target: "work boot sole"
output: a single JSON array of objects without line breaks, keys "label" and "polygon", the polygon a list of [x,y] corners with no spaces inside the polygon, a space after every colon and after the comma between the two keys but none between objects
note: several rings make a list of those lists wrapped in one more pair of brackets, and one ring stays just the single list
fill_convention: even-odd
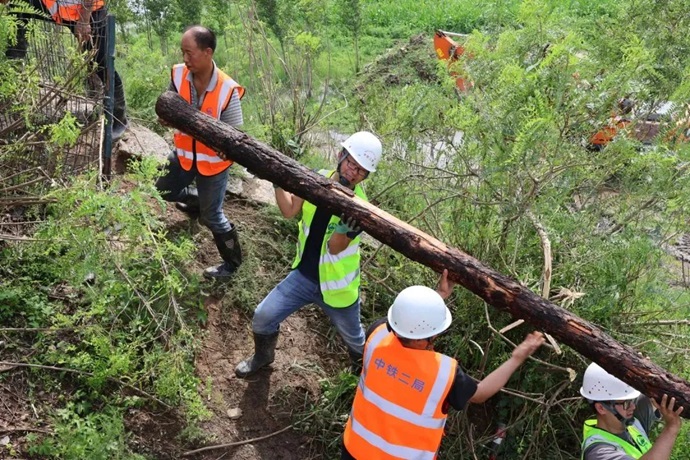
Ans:
[{"label": "work boot sole", "polygon": [[212,281],[229,281],[234,275],[234,273],[226,275],[212,275],[205,272],[204,271],[203,275],[205,279]]},{"label": "work boot sole", "polygon": [[200,213],[200,209],[197,207],[193,207],[185,203],[179,202],[175,202],[175,207],[182,212],[183,212],[191,216],[197,217]]},{"label": "work boot sole", "polygon": [[129,123],[122,124],[118,122],[115,122],[113,126],[112,133],[112,139],[115,140],[121,138],[129,127]]},{"label": "work boot sole", "polygon": [[209,280],[227,281],[234,277],[236,271],[230,272],[224,272],[220,274],[216,272],[203,271],[203,277]]}]

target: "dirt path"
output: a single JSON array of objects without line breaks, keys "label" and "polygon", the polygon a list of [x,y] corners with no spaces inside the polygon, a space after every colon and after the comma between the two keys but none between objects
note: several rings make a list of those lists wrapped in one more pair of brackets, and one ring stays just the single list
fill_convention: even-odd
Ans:
[{"label": "dirt path", "polygon": [[[213,414],[213,418],[203,424],[203,429],[215,439],[207,444],[225,444],[268,435],[289,426],[296,420],[294,414],[306,410],[320,395],[319,380],[333,374],[342,366],[346,356],[343,347],[334,339],[326,318],[316,307],[308,307],[287,319],[282,325],[276,353],[276,360],[269,368],[246,380],[238,379],[234,373],[235,365],[253,353],[253,344],[251,332],[251,312],[255,305],[234,305],[229,294],[234,287],[231,281],[225,288],[225,293],[213,292],[203,300],[208,316],[202,348],[195,361],[198,378],[211,385],[200,390],[205,396],[206,404]],[[282,433],[264,440],[231,448],[215,450],[196,455],[190,458],[240,460],[261,459],[290,460],[320,458],[316,452],[310,452],[308,439],[292,428]],[[228,199],[225,212],[239,225],[241,238],[249,238],[253,230],[261,226],[257,210]],[[200,234],[198,257],[199,269],[214,263],[218,256],[209,235]],[[187,217],[174,210],[171,220],[174,225]],[[238,418],[230,417],[229,412],[242,411]]]},{"label": "dirt path", "polygon": [[[249,331],[249,319],[235,310],[224,308],[220,299],[208,298],[205,303],[209,313],[208,334],[204,342],[202,354],[195,360],[199,378],[213,382],[207,403],[214,415],[204,426],[221,444],[259,437],[278,431],[292,423],[291,410],[303,407],[305,402],[314,400],[319,392],[318,379],[325,376],[323,371],[318,365],[320,358],[312,352],[318,344],[309,326],[309,312],[287,319],[277,351],[276,362],[268,369],[247,380],[237,379],[234,374],[234,366],[251,353],[253,348]],[[300,435],[292,429],[268,439],[227,450],[227,455],[223,458],[240,460],[257,459],[308,459],[308,452],[303,451],[305,442]],[[238,419],[232,419],[227,412],[238,409],[242,412]],[[218,458],[219,451],[199,458]]]}]

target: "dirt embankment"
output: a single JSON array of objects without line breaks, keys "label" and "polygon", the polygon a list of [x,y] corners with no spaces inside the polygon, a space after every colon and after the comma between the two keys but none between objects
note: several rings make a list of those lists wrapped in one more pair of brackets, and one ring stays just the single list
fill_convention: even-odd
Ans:
[{"label": "dirt embankment", "polygon": [[[233,372],[236,364],[252,354],[251,315],[255,305],[247,305],[238,300],[233,290],[246,288],[241,285],[244,274],[224,285],[208,285],[203,303],[208,315],[201,348],[195,360],[197,375],[206,384],[200,390],[212,415],[202,426],[209,440],[205,445],[228,444],[266,436],[290,426],[296,421],[295,416],[317,401],[320,395],[319,380],[336,373],[347,364],[346,354],[321,311],[313,307],[306,307],[282,323],[274,364],[246,380],[238,379]],[[300,460],[322,458],[306,437],[292,428],[274,436],[229,448],[213,450],[193,455],[189,458],[214,460],[220,458],[231,460],[268,459]],[[204,446],[186,445],[166,430],[165,421],[139,413],[130,426],[138,442],[155,451],[157,458],[179,458],[182,454]],[[265,234],[272,223],[260,209],[246,201],[229,198],[225,204],[226,215],[238,226],[244,251],[249,259],[254,251],[279,250],[275,248],[267,249],[262,242],[251,239],[256,235]],[[209,232],[192,222],[194,238],[198,243],[197,262],[199,271],[218,262],[217,252]],[[265,280],[263,296],[289,271],[288,263],[278,273],[251,266],[251,260],[243,270],[258,270],[250,275]],[[190,225],[188,217],[171,206],[167,210],[166,219],[172,229]],[[282,255],[288,261],[293,254]],[[158,431],[161,436],[150,436]]]}]

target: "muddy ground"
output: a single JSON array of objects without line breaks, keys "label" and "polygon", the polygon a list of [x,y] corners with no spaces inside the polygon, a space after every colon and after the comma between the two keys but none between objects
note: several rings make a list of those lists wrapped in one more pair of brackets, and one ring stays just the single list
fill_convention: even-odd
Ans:
[{"label": "muddy ground", "polygon": [[[210,378],[213,384],[206,402],[214,417],[202,426],[221,444],[261,437],[283,429],[295,421],[293,414],[305,409],[309,403],[318,400],[320,393],[319,380],[335,373],[347,364],[345,349],[334,338],[326,317],[316,308],[308,307],[287,319],[282,326],[276,353],[276,360],[269,368],[246,380],[238,379],[234,374],[234,366],[253,352],[253,343],[251,333],[251,306],[232,304],[224,301],[224,297],[217,289],[204,300],[208,313],[207,327],[202,349],[196,360],[197,375],[204,381]],[[309,440],[293,429],[267,439],[228,449],[210,451],[191,458],[240,460],[261,459],[295,459],[323,458],[309,446]],[[262,223],[256,221],[256,210],[229,199],[225,212],[238,223],[241,233],[247,235]],[[216,262],[217,254],[211,238],[206,238],[200,246],[199,270]],[[234,414],[238,408],[242,415],[235,419],[228,414]],[[226,289],[232,289],[232,282]]]}]

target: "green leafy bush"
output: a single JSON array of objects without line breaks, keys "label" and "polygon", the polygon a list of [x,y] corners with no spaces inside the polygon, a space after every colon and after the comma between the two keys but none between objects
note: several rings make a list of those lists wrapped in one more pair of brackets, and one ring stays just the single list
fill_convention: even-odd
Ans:
[{"label": "green leafy bush", "polygon": [[[111,408],[99,414],[85,413],[72,403],[68,403],[67,407],[57,410],[54,436],[46,439],[29,447],[29,453],[46,458],[54,458],[68,460],[82,460],[87,458],[95,460],[143,460],[145,457],[130,452],[127,447],[125,430],[121,414]],[[31,436],[35,441],[35,436]]]}]

